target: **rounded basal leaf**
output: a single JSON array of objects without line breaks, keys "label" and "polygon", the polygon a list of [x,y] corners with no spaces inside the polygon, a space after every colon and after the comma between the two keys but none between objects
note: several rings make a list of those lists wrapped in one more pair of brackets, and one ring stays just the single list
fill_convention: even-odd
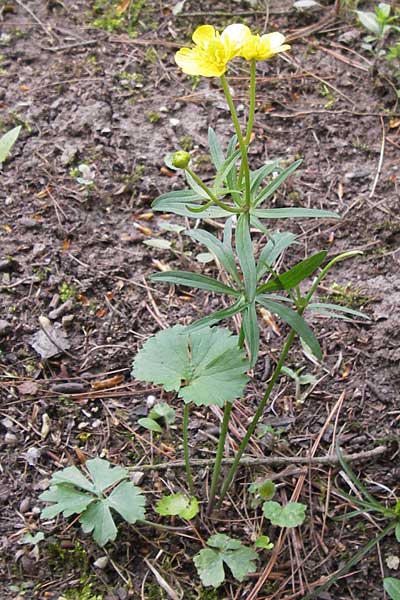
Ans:
[{"label": "rounded basal leaf", "polygon": [[198,405],[217,405],[222,407],[226,401],[232,401],[241,395],[248,379],[246,375],[247,365],[244,351],[237,348],[238,338],[226,329],[205,327],[199,331],[187,332],[185,327],[178,325],[172,328],[161,331],[147,341],[136,357],[133,366],[132,374],[136,379],[162,385],[166,391],[176,391],[185,402],[193,402]]},{"label": "rounded basal leaf", "polygon": [[158,433],[162,433],[162,427],[153,418],[149,418],[145,417],[138,420],[138,424],[150,431]]},{"label": "rounded basal leaf", "polygon": [[271,550],[274,546],[275,545],[271,542],[269,537],[265,535],[260,535],[257,539],[255,543],[255,547],[257,548],[261,548],[267,550]]},{"label": "rounded basal leaf", "polygon": [[255,561],[258,557],[257,553],[253,550],[245,546],[238,540],[233,539],[224,534],[215,534],[207,540],[207,545],[212,547],[202,549],[193,559],[199,575],[204,586],[212,586],[216,588],[222,584],[225,578],[224,563],[228,566],[234,578],[241,582],[247,575],[255,570]]},{"label": "rounded basal leaf", "polygon": [[389,577],[384,579],[384,588],[387,593],[391,599],[392,600],[400,600],[400,579],[393,578]]},{"label": "rounded basal leaf", "polygon": [[263,512],[265,517],[270,520],[272,524],[281,527],[287,527],[287,528],[299,526],[304,522],[305,516],[306,506],[300,503],[294,502],[290,502],[284,506],[280,505],[278,502],[268,501],[263,504]]},{"label": "rounded basal leaf", "polygon": [[156,511],[162,516],[179,516],[184,519],[189,520],[193,518],[197,514],[199,509],[198,501],[195,497],[191,499],[180,493],[164,496],[157,504]]}]

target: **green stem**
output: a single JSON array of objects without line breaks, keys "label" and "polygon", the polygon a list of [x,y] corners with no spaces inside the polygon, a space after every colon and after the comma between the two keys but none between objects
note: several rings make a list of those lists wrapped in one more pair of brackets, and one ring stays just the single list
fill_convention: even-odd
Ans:
[{"label": "green stem", "polygon": [[282,352],[273,374],[258,408],[248,429],[242,441],[236,454],[235,459],[230,468],[225,478],[221,489],[219,501],[217,506],[220,506],[228,490],[239,465],[240,460],[252,436],[263,413],[273,388],[279,376],[291,346],[295,337],[295,331],[291,329]]},{"label": "green stem", "polygon": [[187,481],[189,488],[190,494],[194,497],[194,485],[191,471],[190,462],[189,448],[188,441],[188,433],[189,413],[190,407],[189,403],[185,403],[184,407],[183,418],[183,445],[185,466]]},{"label": "green stem", "polygon": [[250,194],[250,176],[247,153],[247,150],[236,111],[229,88],[227,81],[224,75],[221,76],[221,81],[223,89],[231,114],[237,136],[242,158],[242,163],[245,179],[245,201],[246,207],[250,207],[250,203],[251,199]]},{"label": "green stem", "polygon": [[[243,212],[243,210],[239,208],[235,208],[226,204],[218,199],[215,195],[201,179],[199,176],[194,173],[188,166],[185,170],[192,178],[207,194],[210,199],[210,201],[218,205],[221,208],[231,213],[236,214]],[[209,202],[204,206],[194,210],[193,212],[200,212],[206,209],[211,204]]]},{"label": "green stem", "polygon": [[[256,61],[252,59],[250,66],[250,75],[249,104],[249,111],[246,135],[244,142],[247,148],[250,143],[253,128],[256,100]],[[238,177],[239,187],[242,183],[244,166],[242,161],[239,173],[239,179]]]},{"label": "green stem", "polygon": [[214,466],[209,498],[207,509],[207,517],[211,514],[213,509],[217,486],[219,478],[224,449],[229,426],[229,421],[232,408],[232,402],[226,402],[224,412],[218,444],[216,458]]},{"label": "green stem", "polygon": [[250,100],[248,121],[245,142],[246,145],[249,145],[251,139],[251,135],[253,127],[255,110],[256,98],[256,61],[252,59],[250,69]]}]

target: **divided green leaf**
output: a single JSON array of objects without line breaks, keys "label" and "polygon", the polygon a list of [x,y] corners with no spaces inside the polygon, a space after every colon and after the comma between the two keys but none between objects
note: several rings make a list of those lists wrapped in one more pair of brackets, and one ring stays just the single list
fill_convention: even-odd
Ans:
[{"label": "divided green leaf", "polygon": [[224,564],[228,566],[234,578],[241,582],[247,575],[255,570],[255,562],[258,555],[254,550],[243,545],[239,540],[235,540],[224,534],[214,534],[207,542],[208,548],[202,549],[193,559],[199,575],[204,586],[211,586],[215,588],[219,587],[225,580]]},{"label": "divided green leaf", "polygon": [[183,519],[190,520],[199,512],[199,504],[197,498],[189,498],[181,493],[165,496],[159,501],[156,507],[156,511],[162,516],[178,516]]},{"label": "divided green leaf", "polygon": [[284,290],[289,290],[295,287],[312,274],[322,263],[327,255],[327,251],[322,251],[314,255],[297,263],[294,267],[272,279],[267,283],[262,285],[257,289],[257,293],[263,293],[271,291]]},{"label": "divided green leaf", "polygon": [[265,517],[270,520],[272,524],[281,527],[292,528],[301,525],[305,519],[306,506],[303,504],[295,502],[290,502],[283,506],[274,501],[266,501],[263,506],[263,512]]},{"label": "divided green leaf", "polygon": [[244,352],[237,347],[237,336],[232,336],[228,329],[205,327],[198,331],[188,332],[186,328],[180,325],[161,331],[147,341],[134,360],[132,374],[136,379],[162,385],[166,391],[176,391],[185,402],[193,402],[197,405],[217,405],[222,407],[226,400],[230,402],[241,395],[248,379],[245,374],[248,367]]},{"label": "divided green leaf", "polygon": [[186,271],[166,271],[168,272],[156,273],[150,276],[153,281],[158,281],[176,284],[199,289],[203,289],[208,291],[235,296],[239,296],[240,292],[210,277],[203,275]]},{"label": "divided green leaf", "polygon": [[[113,467],[108,461],[98,458],[87,461],[86,466],[91,477],[92,482],[75,467],[68,467],[54,474],[50,483],[50,488],[41,494],[40,499],[53,504],[42,510],[41,518],[52,518],[61,513],[66,517],[76,514],[80,515],[79,520],[82,526],[83,531],[87,533],[92,532],[95,540],[100,546],[104,546],[109,540],[114,540],[117,534],[117,529],[110,509],[116,511],[125,520],[129,523],[134,523],[138,520],[144,518],[145,499],[139,488],[129,481],[122,481],[130,476],[128,471],[121,467]],[[107,490],[114,486],[111,492],[107,496]]]}]

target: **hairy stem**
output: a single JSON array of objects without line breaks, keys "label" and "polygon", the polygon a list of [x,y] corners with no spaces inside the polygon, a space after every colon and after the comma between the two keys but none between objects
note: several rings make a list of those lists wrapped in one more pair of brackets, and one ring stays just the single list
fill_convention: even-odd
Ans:
[{"label": "hairy stem", "polygon": [[248,429],[240,445],[235,457],[234,461],[227,474],[222,485],[220,496],[217,506],[220,506],[228,490],[239,465],[242,456],[248,444],[250,439],[254,432],[260,419],[263,414],[265,407],[270,397],[273,388],[281,372],[283,366],[295,337],[295,331],[291,329],[278,362],[258,408]]},{"label": "hairy stem", "polygon": [[214,502],[220,473],[224,449],[229,426],[229,421],[232,408],[232,402],[226,402],[224,412],[219,438],[216,457],[214,465],[211,485],[208,505],[207,508],[207,516],[210,516],[214,506]]},{"label": "hairy stem", "polygon": [[190,493],[194,496],[194,486],[190,464],[189,448],[188,441],[188,433],[189,413],[190,407],[189,403],[185,403],[184,407],[183,418],[183,445],[185,466],[187,481]]},{"label": "hairy stem", "polygon": [[193,210],[193,212],[200,212],[208,207],[211,203],[215,203],[221,208],[231,213],[236,214],[243,212],[240,208],[235,208],[226,204],[217,198],[204,182],[202,181],[200,177],[193,172],[190,168],[186,167],[185,171],[189,174],[192,178],[206,193],[211,200],[204,206],[197,209]]},{"label": "hairy stem", "polygon": [[246,207],[250,207],[250,173],[249,169],[246,144],[242,133],[240,125],[232,98],[227,81],[224,75],[222,75],[221,80],[223,89],[231,114],[237,136],[242,158],[242,164],[245,180],[245,201]]}]

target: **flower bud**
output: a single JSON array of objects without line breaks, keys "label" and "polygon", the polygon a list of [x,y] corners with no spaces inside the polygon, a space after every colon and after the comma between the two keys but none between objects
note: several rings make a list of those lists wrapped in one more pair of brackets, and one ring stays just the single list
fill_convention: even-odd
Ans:
[{"label": "flower bud", "polygon": [[190,161],[190,155],[187,151],[181,150],[176,152],[175,152],[172,158],[172,164],[175,168],[180,169],[185,169],[188,165]]}]

